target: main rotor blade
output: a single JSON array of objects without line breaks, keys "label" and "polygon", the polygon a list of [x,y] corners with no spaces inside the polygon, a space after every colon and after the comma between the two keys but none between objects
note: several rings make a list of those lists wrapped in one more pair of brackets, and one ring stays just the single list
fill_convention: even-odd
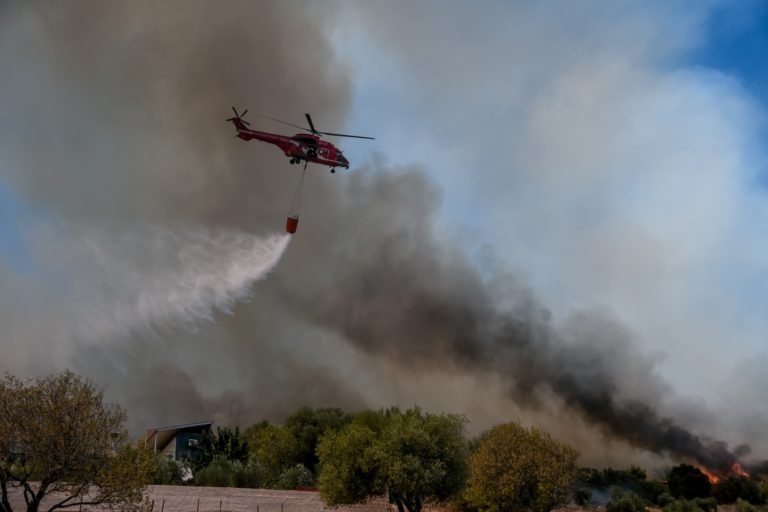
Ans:
[{"label": "main rotor blade", "polygon": [[366,139],[370,140],[374,140],[376,139],[372,137],[362,136],[343,134],[327,132],[317,132],[317,133],[325,135],[344,137],[353,138]]},{"label": "main rotor blade", "polygon": [[313,124],[311,117],[308,113],[305,113],[305,116],[307,120],[312,132],[314,133],[318,133]]},{"label": "main rotor blade", "polygon": [[235,115],[235,117],[240,117],[236,110],[234,106],[232,106],[232,109]]},{"label": "main rotor blade", "polygon": [[273,121],[293,127],[305,131],[312,131],[304,127],[287,122],[282,120],[261,114],[254,114],[254,115],[268,119]]},{"label": "main rotor blade", "polygon": [[242,113],[241,115],[240,113],[240,117],[244,117],[248,111],[248,109],[245,109]]}]

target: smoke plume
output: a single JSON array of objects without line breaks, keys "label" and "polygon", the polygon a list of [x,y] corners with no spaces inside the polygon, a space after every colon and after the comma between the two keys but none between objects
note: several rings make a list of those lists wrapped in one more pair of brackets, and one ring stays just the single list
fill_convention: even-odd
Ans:
[{"label": "smoke plume", "polygon": [[[111,397],[127,406],[133,429],[211,417],[222,423],[244,424],[265,418],[279,420],[301,405],[356,407],[414,403],[457,411],[486,410],[476,429],[515,417],[555,428],[565,415],[581,418],[585,425],[563,436],[587,436],[595,446],[605,438],[637,450],[721,467],[735,459],[729,448],[674,417],[676,409],[661,397],[674,394],[656,373],[654,360],[637,349],[637,340],[610,313],[583,310],[558,323],[521,278],[435,228],[442,192],[420,167],[358,162],[351,174],[316,171],[308,176],[300,231],[286,252],[286,237],[246,235],[273,231],[282,224],[298,174],[273,147],[236,140],[225,120],[231,105],[296,121],[309,110],[319,128],[341,130],[351,103],[351,72],[335,55],[322,28],[332,21],[328,13],[305,3],[197,2],[112,4],[84,1],[61,5],[26,3],[8,7],[0,24],[0,64],[17,72],[0,76],[3,133],[11,134],[0,142],[3,184],[43,217],[25,225],[26,243],[37,256],[27,274],[5,261],[0,276],[8,293],[2,305],[4,370],[32,374],[69,366],[108,386]],[[58,327],[80,317],[64,302],[82,314],[82,304],[89,305],[80,339],[65,339]],[[38,223],[49,223],[56,235],[36,235]],[[249,287],[273,268],[269,278]]]}]

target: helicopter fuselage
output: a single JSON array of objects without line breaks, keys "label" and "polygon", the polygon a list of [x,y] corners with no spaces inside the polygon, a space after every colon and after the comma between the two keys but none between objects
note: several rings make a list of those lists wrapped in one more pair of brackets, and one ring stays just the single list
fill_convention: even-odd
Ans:
[{"label": "helicopter fuselage", "polygon": [[341,151],[333,144],[324,140],[317,135],[309,133],[304,133],[288,136],[250,129],[241,122],[233,120],[237,131],[237,136],[243,140],[257,140],[275,145],[281,149],[285,155],[291,159],[291,163],[297,163],[304,161],[328,166],[332,168],[338,167],[349,168],[349,163]]}]

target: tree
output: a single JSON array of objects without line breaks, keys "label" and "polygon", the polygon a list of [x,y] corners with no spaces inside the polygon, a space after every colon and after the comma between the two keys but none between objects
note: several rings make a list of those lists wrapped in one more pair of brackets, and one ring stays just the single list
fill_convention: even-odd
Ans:
[{"label": "tree", "polygon": [[547,434],[535,428],[527,429],[513,422],[494,427],[482,437],[480,444],[470,458],[470,473],[467,491],[465,495],[468,502],[480,509],[503,511],[529,510],[535,512],[545,512],[567,502],[575,483],[578,473],[575,462],[578,454],[575,450],[554,440]]},{"label": "tree", "polygon": [[385,493],[385,488],[377,458],[375,446],[379,435],[368,426],[354,422],[339,432],[329,431],[321,438],[317,450],[321,468],[317,481],[322,500],[329,506],[362,502],[370,496]]},{"label": "tree", "polygon": [[682,464],[672,468],[668,475],[668,485],[671,495],[677,498],[682,497],[689,500],[696,498],[704,498],[709,497],[711,490],[711,484],[707,476],[696,467],[686,464]]},{"label": "tree", "polygon": [[313,471],[316,469],[319,461],[316,452],[319,439],[329,430],[339,431],[351,422],[352,415],[337,408],[322,408],[314,409],[310,407],[303,407],[289,417],[284,426],[290,430],[297,442],[296,462]]},{"label": "tree", "polygon": [[256,429],[249,429],[248,436],[251,460],[257,462],[261,470],[262,484],[269,488],[274,488],[279,485],[280,475],[287,469],[293,467],[298,463],[297,456],[299,449],[297,442],[291,431],[285,427],[268,424],[262,424]]},{"label": "tree", "polygon": [[429,414],[416,408],[403,412],[397,409],[374,413],[366,412],[358,416],[350,425],[338,432],[329,431],[318,444],[318,454],[321,466],[318,485],[323,499],[329,506],[363,501],[370,496],[387,492],[400,511],[419,512],[425,503],[445,501],[461,490],[466,479],[467,467],[466,463],[467,445],[464,435],[465,420],[462,416]]},{"label": "tree", "polygon": [[755,504],[759,504],[763,502],[757,483],[743,476],[730,476],[715,484],[712,488],[711,494],[720,504],[734,503],[740,498],[748,502]]},{"label": "tree", "polygon": [[399,511],[403,512],[404,507],[413,512],[418,512],[426,502],[444,502],[463,488],[467,475],[467,444],[464,435],[465,418],[461,416],[425,414],[418,407],[401,413],[397,409],[390,412],[383,434],[378,444],[378,455],[385,483],[391,501],[397,504]]},{"label": "tree", "polygon": [[217,427],[216,432],[206,431],[202,434],[199,441],[200,451],[200,456],[195,463],[196,469],[201,469],[211,464],[214,458],[221,457],[231,461],[235,461],[245,464],[248,459],[249,450],[246,436],[240,434],[239,426],[234,429]]},{"label": "tree", "polygon": [[125,414],[119,407],[103,403],[103,391],[90,382],[68,371],[56,375],[25,382],[8,375],[0,383],[0,486],[3,506],[7,512],[12,511],[8,496],[9,485],[22,488],[28,512],[37,512],[44,497],[55,494],[56,498],[48,511],[78,504],[136,506],[142,502],[145,488],[154,470],[154,462],[150,453],[129,444],[123,429]]}]

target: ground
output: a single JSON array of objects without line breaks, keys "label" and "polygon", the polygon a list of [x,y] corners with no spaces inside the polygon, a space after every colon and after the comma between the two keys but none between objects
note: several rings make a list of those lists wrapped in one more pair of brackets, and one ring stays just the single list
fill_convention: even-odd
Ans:
[{"label": "ground", "polygon": [[[278,490],[180,486],[149,486],[149,500],[153,503],[151,512],[312,512],[328,509],[323,504],[317,491],[284,491]],[[350,506],[344,506],[332,510],[339,512],[388,512],[397,508],[393,506],[391,509],[384,497],[374,499],[369,503]],[[26,509],[21,492],[12,492],[11,503],[15,512],[25,512]],[[83,512],[104,510],[98,507],[83,507]],[[47,510],[45,505],[54,500],[45,500],[40,510]],[[79,507],[75,506],[67,510],[79,512]],[[442,511],[442,508],[434,508],[434,512]]]}]

